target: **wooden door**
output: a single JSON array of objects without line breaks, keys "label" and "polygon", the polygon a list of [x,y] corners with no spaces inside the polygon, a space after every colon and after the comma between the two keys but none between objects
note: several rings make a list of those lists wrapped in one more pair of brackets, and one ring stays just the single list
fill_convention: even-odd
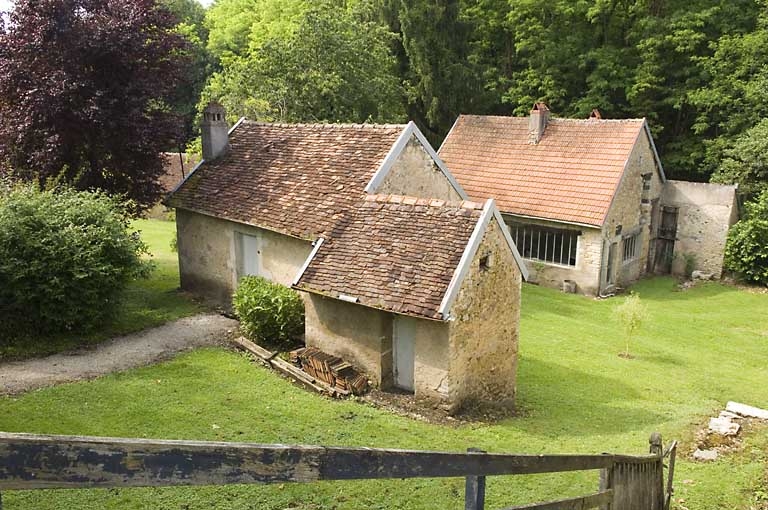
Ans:
[{"label": "wooden door", "polygon": [[674,247],[676,239],[678,216],[678,208],[674,207],[662,207],[661,222],[659,228],[658,237],[656,241],[654,267],[655,273],[667,274],[671,272],[672,264],[674,253]]},{"label": "wooden door", "polygon": [[245,234],[240,234],[240,248],[239,252],[240,258],[239,268],[240,272],[240,277],[250,275],[262,276],[261,265],[261,243],[259,237]]},{"label": "wooden door", "polygon": [[416,334],[416,319],[399,315],[395,315],[393,327],[393,359],[394,383],[396,387],[410,391],[414,391],[415,338]]},{"label": "wooden door", "polygon": [[614,242],[610,244],[608,254],[608,258],[606,266],[606,284],[610,286],[611,285],[615,284],[616,263],[616,259],[618,250],[618,243]]}]

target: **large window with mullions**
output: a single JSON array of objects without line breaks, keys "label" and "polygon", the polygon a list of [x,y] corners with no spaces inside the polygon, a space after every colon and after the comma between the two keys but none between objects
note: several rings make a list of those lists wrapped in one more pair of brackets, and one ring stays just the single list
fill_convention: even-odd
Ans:
[{"label": "large window with mullions", "polygon": [[511,222],[509,226],[511,236],[523,258],[541,261],[547,263],[568,266],[575,266],[577,253],[578,241],[581,231],[553,228],[535,225]]}]

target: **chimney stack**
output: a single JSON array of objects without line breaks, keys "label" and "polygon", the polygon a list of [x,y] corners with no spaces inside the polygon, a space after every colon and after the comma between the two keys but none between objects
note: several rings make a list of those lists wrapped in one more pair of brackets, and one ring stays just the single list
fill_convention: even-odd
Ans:
[{"label": "chimney stack", "polygon": [[529,124],[529,143],[534,145],[539,143],[545,131],[549,117],[549,110],[545,103],[539,102],[534,104],[532,110],[530,111]]},{"label": "chimney stack", "polygon": [[226,113],[223,107],[219,103],[211,102],[204,110],[201,125],[202,157],[205,161],[210,161],[215,159],[226,153],[229,148],[229,144],[228,135],[229,127],[226,120]]}]

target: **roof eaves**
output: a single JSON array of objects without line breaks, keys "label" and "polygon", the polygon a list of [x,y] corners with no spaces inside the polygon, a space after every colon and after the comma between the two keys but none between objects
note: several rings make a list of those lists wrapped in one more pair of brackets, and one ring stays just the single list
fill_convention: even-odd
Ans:
[{"label": "roof eaves", "polygon": [[650,145],[654,155],[656,163],[660,173],[662,179],[662,183],[666,183],[667,179],[653,138],[649,125],[646,119],[643,119],[644,127],[649,140]]},{"label": "roof eaves", "polygon": [[380,185],[393,166],[398,156],[407,144],[407,143],[416,125],[411,121],[403,130],[395,142],[391,147],[381,164],[364,189],[365,193],[374,193],[376,188]]},{"label": "roof eaves", "polygon": [[450,172],[446,165],[435,151],[429,142],[417,126],[413,124],[414,129],[413,132],[416,137],[444,175],[448,180],[456,192],[458,193],[462,200],[469,200],[469,196]]},{"label": "roof eaves", "polygon": [[364,189],[365,192],[370,194],[375,193],[377,188],[381,184],[392,168],[398,157],[406,146],[412,135],[416,137],[419,142],[441,171],[462,200],[469,200],[469,197],[450,172],[447,167],[434,150],[426,138],[413,121],[410,121],[398,137],[380,166]]},{"label": "roof eaves", "polygon": [[295,287],[303,276],[307,269],[310,264],[316,255],[325,240],[320,236],[313,244],[313,248],[292,282],[291,286]]},{"label": "roof eaves", "polygon": [[602,222],[599,224],[592,224],[577,222],[563,220],[537,216],[514,213],[501,211],[502,215],[510,216],[519,218],[523,218],[557,223],[565,225],[599,229],[602,227]]},{"label": "roof eaves", "polygon": [[[620,178],[614,189],[609,206],[605,210],[602,217],[601,224],[605,222],[607,217],[615,202],[618,192],[621,188],[625,180],[632,153],[636,147],[641,133],[646,133],[646,130],[641,127],[636,137],[629,155],[625,161]],[[644,119],[642,124],[647,125]]]},{"label": "roof eaves", "polygon": [[458,294],[461,284],[469,270],[472,261],[479,247],[487,227],[493,214],[495,207],[494,199],[488,199],[485,204],[481,214],[470,237],[445,293],[438,311],[445,321],[449,319],[449,311]]},{"label": "roof eaves", "polygon": [[529,277],[529,272],[515,244],[498,208],[494,206],[493,211],[494,217],[498,223],[501,230],[506,241],[521,272],[522,276],[525,281],[528,281]]}]

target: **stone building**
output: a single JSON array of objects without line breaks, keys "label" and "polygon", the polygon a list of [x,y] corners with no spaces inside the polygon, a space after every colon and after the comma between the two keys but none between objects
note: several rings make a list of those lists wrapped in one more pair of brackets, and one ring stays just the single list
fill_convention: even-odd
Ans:
[{"label": "stone building", "polygon": [[[591,117],[583,120],[552,118],[545,104],[537,103],[527,117],[510,117],[463,115],[458,118],[438,153],[473,200],[495,198],[519,250],[532,274],[532,279],[544,285],[593,295],[610,293],[635,281],[646,273],[679,270],[684,250],[695,248],[688,242],[675,244],[678,238],[698,237],[700,245],[694,247],[707,253],[707,268],[717,257],[722,264],[723,233],[732,222],[730,210],[723,216],[709,216],[710,231],[717,231],[717,238],[693,233],[700,230],[700,221],[687,214],[677,222],[676,207],[663,201],[681,194],[673,192],[677,185],[668,183],[646,119],[604,120],[596,110]],[[697,199],[700,203],[729,201],[719,196],[729,191],[700,187]],[[706,210],[713,214],[718,207],[710,207]]]},{"label": "stone building", "polygon": [[458,406],[470,400],[511,403],[514,396],[521,277],[527,272],[492,200],[481,207],[471,202],[415,125],[361,125],[271,124],[241,120],[229,131],[221,108],[214,104],[206,110],[202,125],[204,159],[166,201],[176,212],[181,287],[226,307],[242,275],[254,274],[302,290],[306,306],[306,343],[344,358],[366,371],[375,383],[385,387],[396,386]]}]

